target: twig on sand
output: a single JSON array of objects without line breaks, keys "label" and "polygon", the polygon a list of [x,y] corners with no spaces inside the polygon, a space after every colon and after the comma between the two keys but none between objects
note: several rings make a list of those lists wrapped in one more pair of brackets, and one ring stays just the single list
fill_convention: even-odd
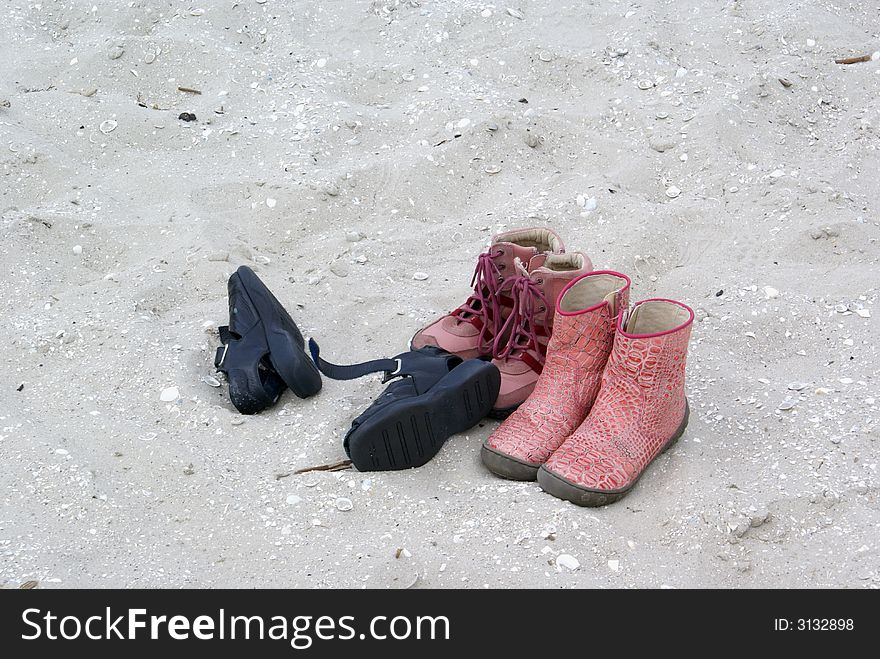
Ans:
[{"label": "twig on sand", "polygon": [[178,91],[195,94],[197,95],[201,95],[202,93],[201,91],[193,88],[182,86],[178,86]]},{"label": "twig on sand", "polygon": [[843,58],[836,59],[835,62],[837,64],[842,64],[846,65],[858,63],[871,61],[871,55],[861,55],[863,56],[858,56]]},{"label": "twig on sand", "polygon": [[349,468],[352,464],[352,460],[344,460],[339,462],[334,463],[299,469],[293,472],[295,474],[300,474],[315,471],[328,471],[328,472],[344,470]]}]

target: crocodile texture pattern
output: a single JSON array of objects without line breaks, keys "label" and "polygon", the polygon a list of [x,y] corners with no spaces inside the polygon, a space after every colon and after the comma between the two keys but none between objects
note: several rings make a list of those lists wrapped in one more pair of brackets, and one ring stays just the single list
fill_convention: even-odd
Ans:
[{"label": "crocodile texture pattern", "polygon": [[617,492],[629,489],[651,462],[677,434],[684,419],[686,404],[684,387],[686,355],[692,319],[674,331],[645,337],[626,335],[618,327],[612,351],[602,378],[601,389],[590,413],[577,430],[558,448],[544,465],[544,469],[582,489],[599,492]]},{"label": "crocodile texture pattern", "polygon": [[[599,391],[603,370],[612,348],[615,331],[616,317],[610,304],[604,303],[598,308],[574,315],[555,314],[553,332],[548,346],[545,365],[530,396],[488,439],[486,446],[497,452],[524,463],[537,466],[543,464],[568,436],[579,426],[590,411]],[[617,294],[616,309],[628,307],[629,287]]]}]

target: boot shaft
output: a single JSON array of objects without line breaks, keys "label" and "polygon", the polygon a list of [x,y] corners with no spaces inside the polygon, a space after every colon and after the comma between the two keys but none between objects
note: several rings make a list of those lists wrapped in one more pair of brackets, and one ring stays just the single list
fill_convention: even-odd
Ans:
[{"label": "boot shaft", "polygon": [[637,303],[630,313],[621,313],[618,319],[614,342],[603,377],[603,388],[623,387],[629,390],[636,386],[640,391],[640,397],[647,410],[655,410],[657,414],[675,416],[684,408],[684,391],[687,350],[694,316],[692,309],[683,303],[665,299],[649,299]]},{"label": "boot shaft", "polygon": [[628,309],[631,282],[627,276],[613,271],[595,271],[569,282],[558,296],[551,341],[547,351],[571,351],[589,356],[599,369],[603,368],[612,347],[618,318],[622,310]]}]

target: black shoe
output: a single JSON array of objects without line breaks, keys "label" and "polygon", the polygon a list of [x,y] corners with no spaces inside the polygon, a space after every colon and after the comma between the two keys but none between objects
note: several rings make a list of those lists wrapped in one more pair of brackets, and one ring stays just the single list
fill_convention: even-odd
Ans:
[{"label": "black shoe", "polygon": [[349,366],[333,365],[320,358],[318,345],[310,338],[309,346],[316,364],[324,375],[333,379],[346,380],[377,372],[385,372],[384,383],[400,376],[354,421],[344,440],[344,447],[354,466],[361,471],[394,470],[421,466],[437,454],[446,440],[452,435],[469,429],[489,412],[496,401],[500,386],[500,371],[491,362],[474,359],[464,360],[439,348],[427,347],[401,354],[392,359],[381,359]]},{"label": "black shoe", "polygon": [[215,358],[215,367],[227,375],[230,397],[237,410],[244,414],[253,414],[273,405],[287,386],[301,399],[313,395],[321,389],[321,378],[313,362],[304,351],[304,338],[295,323],[280,303],[250,268],[242,265],[230,278],[228,284],[229,310],[229,325],[219,328],[221,343]]}]

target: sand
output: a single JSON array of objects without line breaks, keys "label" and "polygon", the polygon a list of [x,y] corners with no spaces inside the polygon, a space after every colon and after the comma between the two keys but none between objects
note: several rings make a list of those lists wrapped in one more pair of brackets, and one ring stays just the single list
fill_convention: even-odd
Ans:
[{"label": "sand", "polygon": [[[880,582],[878,492],[878,251],[880,60],[840,66],[833,59],[880,51],[880,13],[875,2],[590,2],[512,1],[509,6],[459,0],[132,2],[6,2],[0,10],[0,313],[3,319],[0,389],[0,585],[8,589],[36,579],[41,587],[877,587]],[[275,408],[247,419],[234,412],[224,386],[212,387],[216,326],[227,321],[225,279],[242,263],[256,270],[330,359],[343,362],[396,354],[419,327],[465,300],[474,260],[496,230],[549,225],[601,267],[629,273],[635,299],[672,296],[697,309],[688,366],[689,428],[676,447],[658,459],[627,498],[603,509],[581,509],[547,495],[535,484],[503,482],[481,467],[478,448],[497,423],[490,421],[452,439],[431,464],[408,472],[291,474],[294,469],[344,459],[341,440],[350,422],[383,388],[377,377],[326,384],[319,396],[303,401],[287,392]],[[169,386],[180,392],[173,402],[159,400]]]}]

